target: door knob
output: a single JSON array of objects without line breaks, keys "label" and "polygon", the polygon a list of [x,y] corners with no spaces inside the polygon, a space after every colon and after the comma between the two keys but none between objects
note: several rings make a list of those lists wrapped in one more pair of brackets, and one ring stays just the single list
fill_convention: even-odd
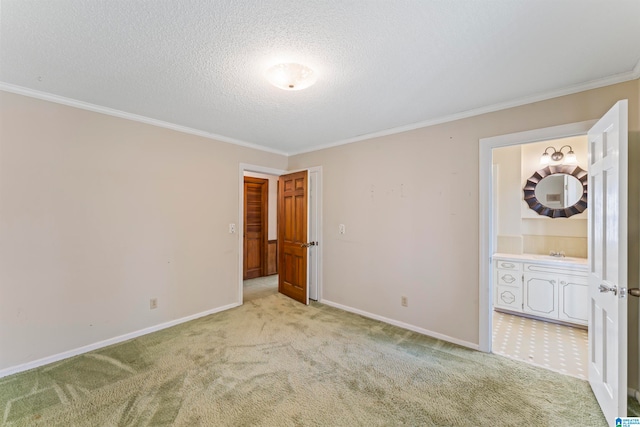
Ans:
[{"label": "door knob", "polygon": [[608,286],[604,284],[600,284],[598,288],[600,293],[605,293],[610,292],[614,294],[615,295],[617,295],[617,288],[614,284],[614,286]]},{"label": "door knob", "polygon": [[640,288],[631,288],[629,289],[628,290],[628,294],[632,296],[639,297],[640,297]]},{"label": "door knob", "polygon": [[303,243],[299,246],[302,248],[307,248],[309,247],[318,245],[318,242],[312,241],[313,242]]}]

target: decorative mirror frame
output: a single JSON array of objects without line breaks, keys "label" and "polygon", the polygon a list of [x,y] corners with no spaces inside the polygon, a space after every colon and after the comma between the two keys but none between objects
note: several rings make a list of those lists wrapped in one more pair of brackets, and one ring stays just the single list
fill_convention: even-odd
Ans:
[{"label": "decorative mirror frame", "polygon": [[[524,199],[530,208],[535,211],[540,215],[552,218],[567,218],[583,212],[587,207],[587,188],[588,176],[587,172],[576,165],[552,165],[536,171],[527,181],[524,187]],[[539,201],[535,194],[536,187],[541,180],[551,175],[564,174],[573,176],[579,180],[583,188],[582,196],[574,205],[564,208],[551,208],[546,206]]]}]

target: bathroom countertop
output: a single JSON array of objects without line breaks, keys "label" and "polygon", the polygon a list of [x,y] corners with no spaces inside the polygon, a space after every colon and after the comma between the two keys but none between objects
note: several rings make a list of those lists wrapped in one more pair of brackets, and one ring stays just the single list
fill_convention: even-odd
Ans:
[{"label": "bathroom countertop", "polygon": [[555,257],[550,255],[532,254],[516,254],[494,253],[492,258],[495,259],[507,260],[519,262],[532,262],[549,265],[558,266],[562,265],[571,268],[587,269],[587,258],[565,257]]}]

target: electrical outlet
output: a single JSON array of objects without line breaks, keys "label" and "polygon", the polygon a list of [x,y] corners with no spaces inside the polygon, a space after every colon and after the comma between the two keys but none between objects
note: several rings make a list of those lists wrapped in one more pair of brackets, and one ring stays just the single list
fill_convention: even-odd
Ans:
[{"label": "electrical outlet", "polygon": [[406,296],[401,296],[401,305],[404,307],[408,307],[408,300]]},{"label": "electrical outlet", "polygon": [[157,309],[158,305],[158,301],[157,298],[151,298],[150,301],[150,309]]},{"label": "electrical outlet", "polygon": [[234,234],[236,231],[236,224],[234,223],[230,223],[229,226],[229,232],[230,234]]},{"label": "electrical outlet", "polygon": [[346,234],[346,228],[344,224],[339,224],[339,234],[344,234],[342,235]]}]

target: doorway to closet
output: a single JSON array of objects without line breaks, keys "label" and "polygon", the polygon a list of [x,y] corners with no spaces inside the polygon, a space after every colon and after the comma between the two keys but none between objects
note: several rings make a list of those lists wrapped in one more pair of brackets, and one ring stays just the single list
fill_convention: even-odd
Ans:
[{"label": "doorway to closet", "polygon": [[255,172],[245,171],[243,175],[243,212],[242,233],[243,247],[242,260],[243,300],[248,301],[277,293],[278,283],[277,233],[278,227],[277,203],[278,185],[278,176]]},{"label": "doorway to closet", "polygon": [[243,237],[243,280],[252,279],[277,274],[277,176],[247,172],[244,173],[244,195],[243,200],[244,208]]},{"label": "doorway to closet", "polygon": [[[310,300],[321,301],[322,285],[322,167],[315,167],[294,171],[288,171],[241,163],[239,170],[239,202],[239,229],[244,233],[239,235],[239,273],[238,300],[241,305],[245,299],[244,294],[245,286],[245,257],[250,257],[250,252],[245,256],[245,247],[252,244],[258,246],[259,238],[252,242],[245,238],[245,224],[251,220],[255,224],[261,223],[262,218],[250,220],[246,217],[246,212],[252,209],[250,206],[262,203],[262,184],[258,181],[254,190],[253,200],[246,204],[245,177],[271,180],[274,185],[269,187],[268,201],[267,205],[271,205],[270,211],[274,216],[267,221],[267,272],[272,273],[275,266],[275,274],[269,274],[247,280],[261,288],[276,288],[274,292],[282,292],[279,275],[285,273],[284,279],[289,275],[298,276],[299,269],[304,269],[304,283],[305,292],[303,303],[308,304]],[[293,223],[281,219],[288,218],[279,211],[280,185],[287,181],[282,179],[305,170],[307,178],[305,186],[307,195],[305,202],[304,217],[295,214]],[[283,256],[281,242],[280,232],[285,230],[287,224],[296,228],[304,228],[306,242],[296,242],[307,251],[304,262],[298,261],[293,266],[291,257]],[[260,271],[259,263],[255,261],[246,265]],[[282,213],[304,211],[296,209],[292,211],[284,209]],[[258,289],[260,293],[266,289]]]}]

